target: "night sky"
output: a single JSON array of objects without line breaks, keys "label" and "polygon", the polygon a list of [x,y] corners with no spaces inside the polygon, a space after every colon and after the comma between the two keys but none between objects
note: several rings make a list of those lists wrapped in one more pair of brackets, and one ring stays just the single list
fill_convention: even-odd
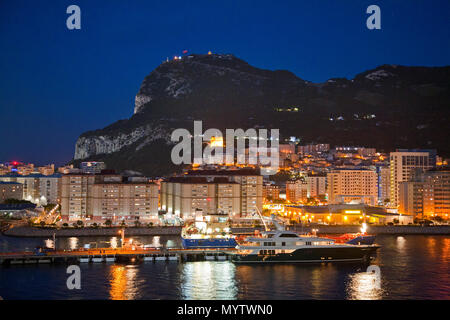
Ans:
[{"label": "night sky", "polygon": [[[209,1],[93,0],[60,0],[38,1],[0,0],[0,162],[15,160],[40,164],[53,163],[62,164],[72,159],[76,139],[84,131],[97,129],[132,115],[135,96],[144,77],[168,57],[179,55],[186,49],[191,53],[231,53],[257,67],[269,69],[288,69],[301,78],[315,82],[322,82],[332,77],[352,77],[358,73],[382,64],[441,66],[450,64],[450,1],[427,0],[353,1],[322,0],[318,1],[230,1]],[[81,7],[81,30],[67,30],[66,25],[66,9],[71,3]],[[381,30],[367,30],[366,25],[366,9],[371,3],[381,7]]]}]

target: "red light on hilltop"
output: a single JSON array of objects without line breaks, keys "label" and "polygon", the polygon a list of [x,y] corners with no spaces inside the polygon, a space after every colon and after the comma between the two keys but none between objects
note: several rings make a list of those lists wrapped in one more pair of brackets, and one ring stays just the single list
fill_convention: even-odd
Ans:
[{"label": "red light on hilltop", "polygon": [[18,163],[17,161],[13,161],[12,163],[15,167]]}]

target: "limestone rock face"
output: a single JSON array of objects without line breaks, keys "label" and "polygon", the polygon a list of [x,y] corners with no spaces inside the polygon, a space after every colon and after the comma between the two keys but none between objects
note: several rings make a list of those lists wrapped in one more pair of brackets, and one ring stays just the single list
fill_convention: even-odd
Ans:
[{"label": "limestone rock face", "polygon": [[280,129],[281,143],[292,136],[300,138],[302,144],[312,142],[373,147],[386,152],[399,148],[437,148],[441,156],[450,156],[450,146],[442,129],[448,126],[450,115],[450,67],[410,67],[395,65],[383,65],[356,75],[353,79],[334,78],[322,83],[314,83],[304,80],[285,70],[265,70],[252,66],[231,54],[194,54],[162,63],[144,79],[135,97],[134,109],[130,118],[118,121],[102,129],[82,133],[76,142],[74,161],[91,160],[105,161],[108,168],[120,170],[136,170],[148,175],[160,176],[173,172],[174,168],[170,160],[171,134],[177,128],[192,130],[193,120],[203,120],[203,131],[209,128],[217,128],[223,131],[227,128]]}]

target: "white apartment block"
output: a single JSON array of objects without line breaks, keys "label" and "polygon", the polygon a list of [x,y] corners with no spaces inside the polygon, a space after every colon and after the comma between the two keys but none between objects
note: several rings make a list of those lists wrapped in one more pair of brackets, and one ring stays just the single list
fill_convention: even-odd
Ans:
[{"label": "white apartment block", "polygon": [[422,170],[428,170],[432,168],[429,157],[430,156],[428,152],[414,152],[405,151],[401,152],[390,152],[390,202],[393,207],[398,207],[399,203],[399,184],[402,182],[406,182],[412,179],[417,169]]},{"label": "white apartment block", "polygon": [[131,222],[138,220],[141,222],[157,221],[158,217],[158,185],[144,181],[134,181],[115,174],[96,175],[88,174],[70,174],[64,175],[61,179],[61,214],[64,221],[73,222],[73,221],[82,220],[100,223],[104,223],[109,219],[113,224],[117,224],[122,221]]},{"label": "white apartment block", "polygon": [[198,170],[189,172],[189,174],[182,177],[169,178],[161,183],[161,209],[167,212],[172,213],[184,219],[188,219],[192,218],[196,211],[201,211],[205,214],[227,214],[232,218],[236,219],[257,214],[258,209],[261,213],[263,200],[262,191],[262,183],[263,177],[252,170]]},{"label": "white apartment block", "polygon": [[307,196],[310,197],[317,197],[320,195],[325,195],[326,193],[326,176],[312,175],[306,177],[307,189]]},{"label": "white apartment block", "polygon": [[328,200],[330,204],[351,203],[361,203],[371,205],[373,206],[377,204],[378,200],[377,177],[377,173],[374,171],[362,169],[340,169],[338,170],[334,170],[328,173],[327,178],[327,182]]}]

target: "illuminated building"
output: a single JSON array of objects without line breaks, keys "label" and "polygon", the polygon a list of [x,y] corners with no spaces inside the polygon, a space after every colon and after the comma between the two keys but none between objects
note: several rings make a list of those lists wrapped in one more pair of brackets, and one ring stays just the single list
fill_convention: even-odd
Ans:
[{"label": "illuminated building", "polygon": [[126,178],[111,172],[102,174],[72,174],[64,175],[61,179],[61,214],[64,221],[74,221],[82,219],[103,224],[106,220],[110,220],[113,224],[118,223],[122,220],[126,222],[133,222],[137,220],[144,222],[158,219],[158,186],[142,177],[130,177]]},{"label": "illuminated building", "polygon": [[305,180],[301,179],[297,179],[295,180],[291,180],[286,182],[286,200],[287,200],[294,203],[297,202],[306,202],[307,200],[307,183]]},{"label": "illuminated building", "polygon": [[446,168],[434,169],[424,172],[419,173],[410,181],[399,183],[399,212],[405,214],[410,214],[416,217],[433,219],[439,217],[445,220],[449,218],[450,210],[450,169]]},{"label": "illuminated building", "polygon": [[92,174],[99,173],[106,168],[106,166],[104,162],[101,162],[91,161],[89,162],[81,162],[80,167],[82,173],[88,173]]},{"label": "illuminated building", "polygon": [[59,191],[58,186],[61,175],[60,174],[46,175],[38,174],[20,175],[16,173],[12,173],[6,175],[0,176],[0,181],[11,182],[15,182],[19,183],[23,185],[23,195],[22,199],[32,202],[32,203],[45,205],[49,203],[56,203],[59,198]]},{"label": "illuminated building", "polygon": [[174,177],[161,182],[161,201],[162,209],[168,212],[176,215],[186,220],[195,218],[195,214],[198,210],[205,214],[218,214],[216,213],[226,214],[232,217],[240,214],[241,196],[240,187],[239,183],[231,182],[228,179],[218,178],[207,179],[206,177]]},{"label": "illuminated building", "polygon": [[46,176],[53,175],[55,171],[54,168],[54,164],[49,164],[49,165],[36,168],[38,169],[38,170],[41,174]]},{"label": "illuminated building", "polygon": [[308,144],[310,145],[298,146],[298,153],[303,154],[312,154],[322,152],[328,152],[330,149],[330,145],[328,144]]},{"label": "illuminated building", "polygon": [[371,205],[376,205],[378,201],[377,179],[377,175],[375,171],[363,169],[337,169],[328,173],[327,178],[328,187],[327,188],[329,203],[331,204],[346,203],[363,203]]},{"label": "illuminated building", "polygon": [[412,180],[416,169],[428,170],[434,166],[432,163],[432,159],[429,152],[413,151],[401,150],[403,151],[391,152],[390,155],[390,202],[393,207],[398,207],[399,203],[399,184],[402,182],[406,182]]},{"label": "illuminated building", "polygon": [[5,182],[1,181],[0,184],[0,203],[2,203],[7,199],[14,199],[21,200],[23,197],[23,186],[21,183],[13,182]]},{"label": "illuminated building", "polygon": [[181,217],[190,217],[195,213],[196,209],[200,209],[205,213],[222,213],[230,215],[233,218],[245,217],[257,214],[257,210],[262,211],[263,189],[262,182],[263,178],[257,170],[247,169],[241,169],[239,170],[192,170],[182,177],[176,177],[167,179],[161,183],[161,209],[170,213],[176,214]]},{"label": "illuminated building", "polygon": [[280,191],[280,187],[274,184],[268,183],[267,183],[263,185],[263,198],[266,200],[270,199],[275,200],[281,198],[279,197]]},{"label": "illuminated building", "polygon": [[338,224],[354,224],[359,225],[364,222],[377,224],[378,223],[384,224],[386,223],[398,221],[399,224],[407,224],[412,222],[412,216],[408,215],[403,215],[387,212],[385,208],[372,206],[364,204],[331,204],[333,205],[317,206],[286,206],[284,209],[284,216],[287,218],[293,219],[303,223],[321,223],[331,225]]},{"label": "illuminated building", "polygon": [[378,199],[380,204],[384,204],[386,201],[388,202],[390,198],[390,168],[388,167],[377,166],[376,168],[378,175]]},{"label": "illuminated building", "polygon": [[317,197],[321,195],[325,195],[326,193],[326,176],[324,175],[309,175],[306,177],[307,189],[307,196],[310,197]]}]

